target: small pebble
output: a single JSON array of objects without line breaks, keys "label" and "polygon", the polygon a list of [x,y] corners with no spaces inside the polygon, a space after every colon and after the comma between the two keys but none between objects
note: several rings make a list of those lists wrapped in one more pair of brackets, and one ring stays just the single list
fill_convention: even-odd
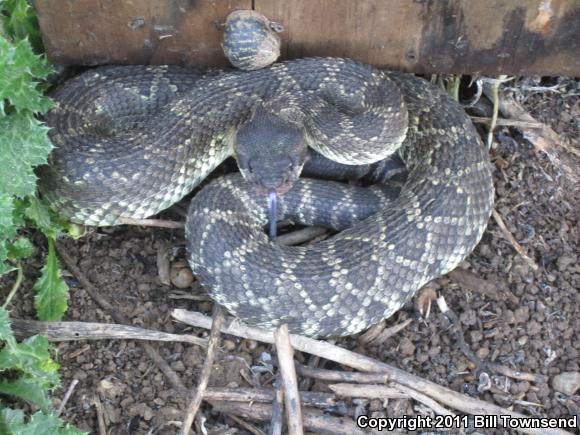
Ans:
[{"label": "small pebble", "polygon": [[173,267],[172,265],[171,272],[171,283],[176,287],[181,289],[190,288],[192,284],[194,279],[193,274],[189,268],[190,267]]},{"label": "small pebble", "polygon": [[577,392],[580,387],[580,372],[564,372],[553,377],[552,385],[555,390],[562,393],[566,395],[572,396]]},{"label": "small pebble", "polygon": [[226,339],[227,340],[223,340],[223,346],[224,350],[230,352],[236,349],[236,344],[234,341]]}]

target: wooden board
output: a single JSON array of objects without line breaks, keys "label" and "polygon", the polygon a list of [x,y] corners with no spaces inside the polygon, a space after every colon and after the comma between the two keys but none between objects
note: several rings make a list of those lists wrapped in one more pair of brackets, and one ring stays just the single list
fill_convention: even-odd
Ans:
[{"label": "wooden board", "polygon": [[424,73],[542,74],[580,76],[580,0],[247,0],[117,0],[35,0],[46,48],[52,60],[59,63],[89,65],[107,63],[173,63],[195,65],[224,65],[226,61],[221,50],[221,25],[231,10],[252,8],[283,24],[283,58],[309,56],[337,56],[352,57],[378,66]]},{"label": "wooden board", "polygon": [[222,25],[230,12],[237,9],[249,9],[252,5],[252,0],[207,1],[203,0],[34,0],[46,50],[51,60],[57,63],[86,65],[109,64],[176,64],[199,65],[225,65],[227,61],[221,49]]},{"label": "wooden board", "polygon": [[580,0],[392,0],[388,1],[278,0],[255,0],[256,9],[272,19],[282,22],[288,30],[281,35],[284,39],[284,56],[292,57],[320,55],[352,57],[379,66],[418,72],[509,74],[547,74],[580,75]]}]

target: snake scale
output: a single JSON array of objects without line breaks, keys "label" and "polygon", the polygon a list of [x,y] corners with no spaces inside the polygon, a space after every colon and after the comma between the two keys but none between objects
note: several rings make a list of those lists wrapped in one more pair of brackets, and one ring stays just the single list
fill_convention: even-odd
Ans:
[{"label": "snake scale", "polygon": [[[271,328],[286,322],[292,331],[311,336],[352,335],[393,314],[430,280],[455,268],[477,245],[486,227],[493,203],[493,188],[487,152],[467,115],[451,98],[425,81],[408,74],[384,72],[349,59],[309,58],[279,63],[259,71],[219,71],[195,72],[177,67],[125,66],[94,68],[61,85],[53,95],[57,103],[46,119],[55,148],[47,165],[40,170],[40,189],[53,207],[76,222],[92,225],[116,225],[123,217],[144,218],[153,215],[184,197],[230,155],[236,157],[241,173],[214,179],[195,196],[189,208],[186,230],[188,258],[193,271],[212,297],[236,316],[252,324]],[[389,181],[380,177],[382,163],[395,155],[404,163],[407,178],[395,193],[380,183],[367,187],[299,177],[305,163],[307,146],[317,151],[320,159],[336,161],[336,166],[361,165],[375,181]],[[305,225],[318,224],[342,231],[329,239],[309,246],[281,246],[270,240],[263,230],[268,218],[268,201],[264,191],[275,189],[279,194],[278,219],[290,218]]]}]

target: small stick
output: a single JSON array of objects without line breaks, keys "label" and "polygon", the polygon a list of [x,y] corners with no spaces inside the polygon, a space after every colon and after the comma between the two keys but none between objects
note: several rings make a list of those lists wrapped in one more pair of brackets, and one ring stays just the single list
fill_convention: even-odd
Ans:
[{"label": "small stick", "polygon": [[274,396],[274,400],[272,403],[272,416],[269,430],[268,435],[281,435],[282,431],[283,423],[283,417],[284,405],[283,407],[284,394],[281,380],[277,378],[274,384],[275,395]]},{"label": "small stick", "polygon": [[330,384],[329,387],[337,396],[347,397],[389,399],[394,399],[409,398],[409,395],[393,386],[389,386],[368,384],[355,384],[341,383],[339,384]]},{"label": "small stick", "polygon": [[396,388],[403,393],[407,394],[408,396],[432,409],[436,414],[441,415],[446,415],[455,416],[456,414],[448,410],[442,406],[434,399],[424,394],[409,387],[402,385],[397,385]]},{"label": "small stick", "polygon": [[[267,388],[260,388],[256,389],[248,388],[232,388],[208,387],[205,392],[203,398],[207,401],[227,401],[250,402],[265,402],[269,403],[274,401],[277,393],[275,389]],[[318,392],[304,391],[299,392],[301,403],[310,406],[318,407],[324,409],[333,407],[338,404],[335,396],[331,394]]]},{"label": "small stick", "polygon": [[538,270],[539,267],[532,258],[527,255],[521,245],[517,241],[507,228],[500,214],[494,209],[492,209],[492,214],[496,222],[505,238],[509,241],[514,248],[524,259],[530,266],[534,270]]},{"label": "small stick", "polygon": [[512,294],[504,283],[492,280],[484,279],[469,270],[459,267],[456,268],[447,274],[447,275],[460,286],[465,289],[477,293],[483,294],[495,300],[503,300],[507,298],[511,301],[516,303],[520,300]]},{"label": "small stick", "polygon": [[393,398],[411,398],[429,407],[436,413],[440,415],[449,415],[453,416],[456,414],[441,406],[438,402],[426,395],[417,391],[412,388],[401,385],[393,384],[388,386],[380,385],[365,385],[341,383],[342,384],[332,384],[328,387],[338,395],[343,397],[372,398],[386,399]]},{"label": "small stick", "polygon": [[61,415],[75,388],[79,382],[77,378],[73,379],[67,390],[63,399],[56,413],[57,417]]},{"label": "small stick", "polygon": [[23,278],[23,270],[22,266],[20,262],[18,262],[16,266],[17,275],[14,283],[2,307],[4,310],[8,306],[21,285]]},{"label": "small stick", "polygon": [[[303,377],[300,381],[299,385],[299,389],[302,390],[310,390],[311,387],[313,382],[313,378],[305,377]],[[320,364],[320,357],[314,355],[310,355],[307,365],[307,367],[315,368],[316,367]],[[297,365],[299,365],[297,362],[295,365],[295,369],[297,370]],[[297,373],[298,375],[298,370]]]},{"label": "small stick", "polygon": [[[305,408],[302,414],[305,427],[311,430],[340,435],[368,435],[368,433],[357,427],[355,423],[349,418],[343,418],[330,416],[322,413],[322,411]],[[268,405],[256,403],[251,404],[236,402],[227,402],[211,401],[214,411],[232,415],[237,415],[244,418],[260,421],[271,421],[272,417],[272,408]]]},{"label": "small stick", "polygon": [[220,329],[224,316],[220,306],[214,303],[213,315],[213,319],[208,344],[206,357],[197,387],[187,407],[185,418],[181,427],[180,435],[187,435],[193,423],[193,421],[201,403],[205,391],[212,371],[215,354],[220,338]]},{"label": "small stick", "polygon": [[[496,126],[502,126],[520,128],[543,129],[545,125],[542,123],[535,121],[527,121],[523,120],[513,119],[498,118],[496,121]],[[490,125],[494,119],[485,117],[470,116],[472,122],[477,123],[486,124]]]},{"label": "small stick", "polygon": [[103,297],[99,291],[86,277],[76,265],[74,261],[59,244],[55,244],[56,249],[66,266],[79,282],[84,289],[97,304],[111,315],[115,321],[115,322],[123,324],[129,324],[130,322],[122,320],[127,320],[109,303],[107,299]]},{"label": "small stick", "polygon": [[440,310],[448,319],[451,325],[454,337],[459,348],[466,357],[476,365],[478,369],[484,369],[485,363],[480,358],[476,356],[464,340],[463,332],[460,327],[458,318],[454,311],[449,308],[444,297],[445,296],[439,296],[436,301]]},{"label": "small stick", "polygon": [[[76,358],[82,354],[90,350],[91,348],[90,344],[85,344],[80,348],[66,355],[66,359],[71,360]],[[64,354],[63,357],[65,357]]]},{"label": "small stick", "polygon": [[95,394],[93,398],[93,403],[96,409],[98,426],[99,430],[99,435],[107,435],[107,430],[105,422],[102,404],[98,396],[98,394]]},{"label": "small stick", "polygon": [[119,219],[119,224],[154,227],[162,228],[175,229],[181,229],[185,228],[185,223],[176,221],[157,219],[140,219],[126,218],[124,217]]},{"label": "small stick", "polygon": [[367,345],[377,343],[382,343],[392,336],[395,335],[405,328],[414,321],[411,317],[391,327],[384,329],[378,333],[370,330],[360,336],[358,340],[361,344],[365,344]]},{"label": "small stick", "polygon": [[[365,372],[386,373],[398,384],[408,386],[429,396],[454,409],[471,414],[488,414],[505,415],[515,418],[528,418],[524,414],[513,412],[494,404],[482,401],[457,392],[372,358],[353,352],[330,343],[316,340],[291,333],[290,338],[293,348],[301,352],[317,355],[321,357]],[[223,333],[272,344],[274,340],[272,331],[246,325],[237,320],[225,322],[221,329]],[[191,312],[181,309],[174,309],[172,315],[175,319],[190,325],[207,329],[211,328],[211,318],[197,312]],[[571,435],[570,432],[559,429],[545,428],[547,429],[521,428],[520,432],[536,435]]]},{"label": "small stick", "polygon": [[513,379],[520,380],[537,383],[547,383],[548,379],[545,375],[517,371],[507,366],[502,365],[495,363],[488,363],[491,369],[497,373],[502,375]]},{"label": "small stick", "polygon": [[276,240],[277,244],[289,246],[293,245],[297,245],[311,240],[326,233],[327,229],[321,226],[311,226],[293,232],[278,236]]},{"label": "small stick", "polygon": [[487,138],[487,146],[490,150],[493,142],[493,132],[496,126],[499,110],[499,87],[502,82],[506,80],[507,75],[501,75],[495,80],[491,80],[491,89],[493,108],[492,117],[490,122],[489,127]]},{"label": "small stick", "polygon": [[327,370],[318,368],[313,368],[296,363],[296,372],[301,376],[308,377],[320,380],[333,382],[352,383],[380,383],[384,384],[388,382],[389,376],[383,373],[369,373],[351,372]]},{"label": "small stick", "polygon": [[174,389],[181,390],[186,390],[185,386],[177,374],[151,344],[144,342],[140,342],[141,345],[147,354],[154,362],[162,373],[163,373]]},{"label": "small stick", "polygon": [[86,340],[118,339],[190,343],[204,347],[207,346],[207,340],[192,335],[180,334],[173,334],[136,327],[118,324],[87,322],[50,322],[19,319],[11,319],[12,328],[16,336],[23,337],[27,337],[38,334],[42,335],[52,342]]},{"label": "small stick", "polygon": [[157,249],[156,260],[159,281],[164,285],[171,286],[171,267],[170,263],[169,254],[170,249],[166,242],[161,242]]},{"label": "small stick", "polygon": [[300,399],[298,392],[298,385],[296,373],[294,368],[293,355],[294,351],[290,343],[290,338],[287,324],[282,324],[275,333],[274,336],[281,376],[284,390],[284,398],[289,435],[303,435],[302,417]]},{"label": "small stick", "polygon": [[226,414],[227,416],[240,426],[248,431],[254,435],[265,435],[263,431],[248,423],[242,419],[232,414]]}]

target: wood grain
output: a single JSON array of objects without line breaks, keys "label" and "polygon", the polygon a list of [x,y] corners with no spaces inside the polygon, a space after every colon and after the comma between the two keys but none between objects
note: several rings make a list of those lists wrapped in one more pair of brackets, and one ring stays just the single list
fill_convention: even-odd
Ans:
[{"label": "wood grain", "polygon": [[194,65],[225,65],[227,61],[221,48],[222,31],[221,27],[230,11],[251,8],[252,0],[207,1],[203,0],[129,0],[125,1],[103,0],[36,0],[35,4],[46,50],[51,60],[56,63],[88,65],[107,64],[171,64]]},{"label": "wood grain", "polygon": [[255,8],[272,20],[281,22],[287,30],[280,35],[283,39],[283,56],[290,58],[318,55],[351,57],[380,67],[424,73],[546,74],[580,75],[580,2],[573,0],[389,0],[340,1],[326,0],[255,0]]},{"label": "wood grain", "polygon": [[220,26],[232,10],[252,8],[283,25],[283,59],[306,56],[338,56],[351,57],[378,66],[415,72],[504,74],[580,75],[580,0],[374,0],[340,1],[332,0],[135,0],[121,1],[61,0],[35,0],[46,49],[50,58],[57,63],[88,65],[111,63],[210,65],[225,65],[226,61],[220,45],[222,34]]}]

